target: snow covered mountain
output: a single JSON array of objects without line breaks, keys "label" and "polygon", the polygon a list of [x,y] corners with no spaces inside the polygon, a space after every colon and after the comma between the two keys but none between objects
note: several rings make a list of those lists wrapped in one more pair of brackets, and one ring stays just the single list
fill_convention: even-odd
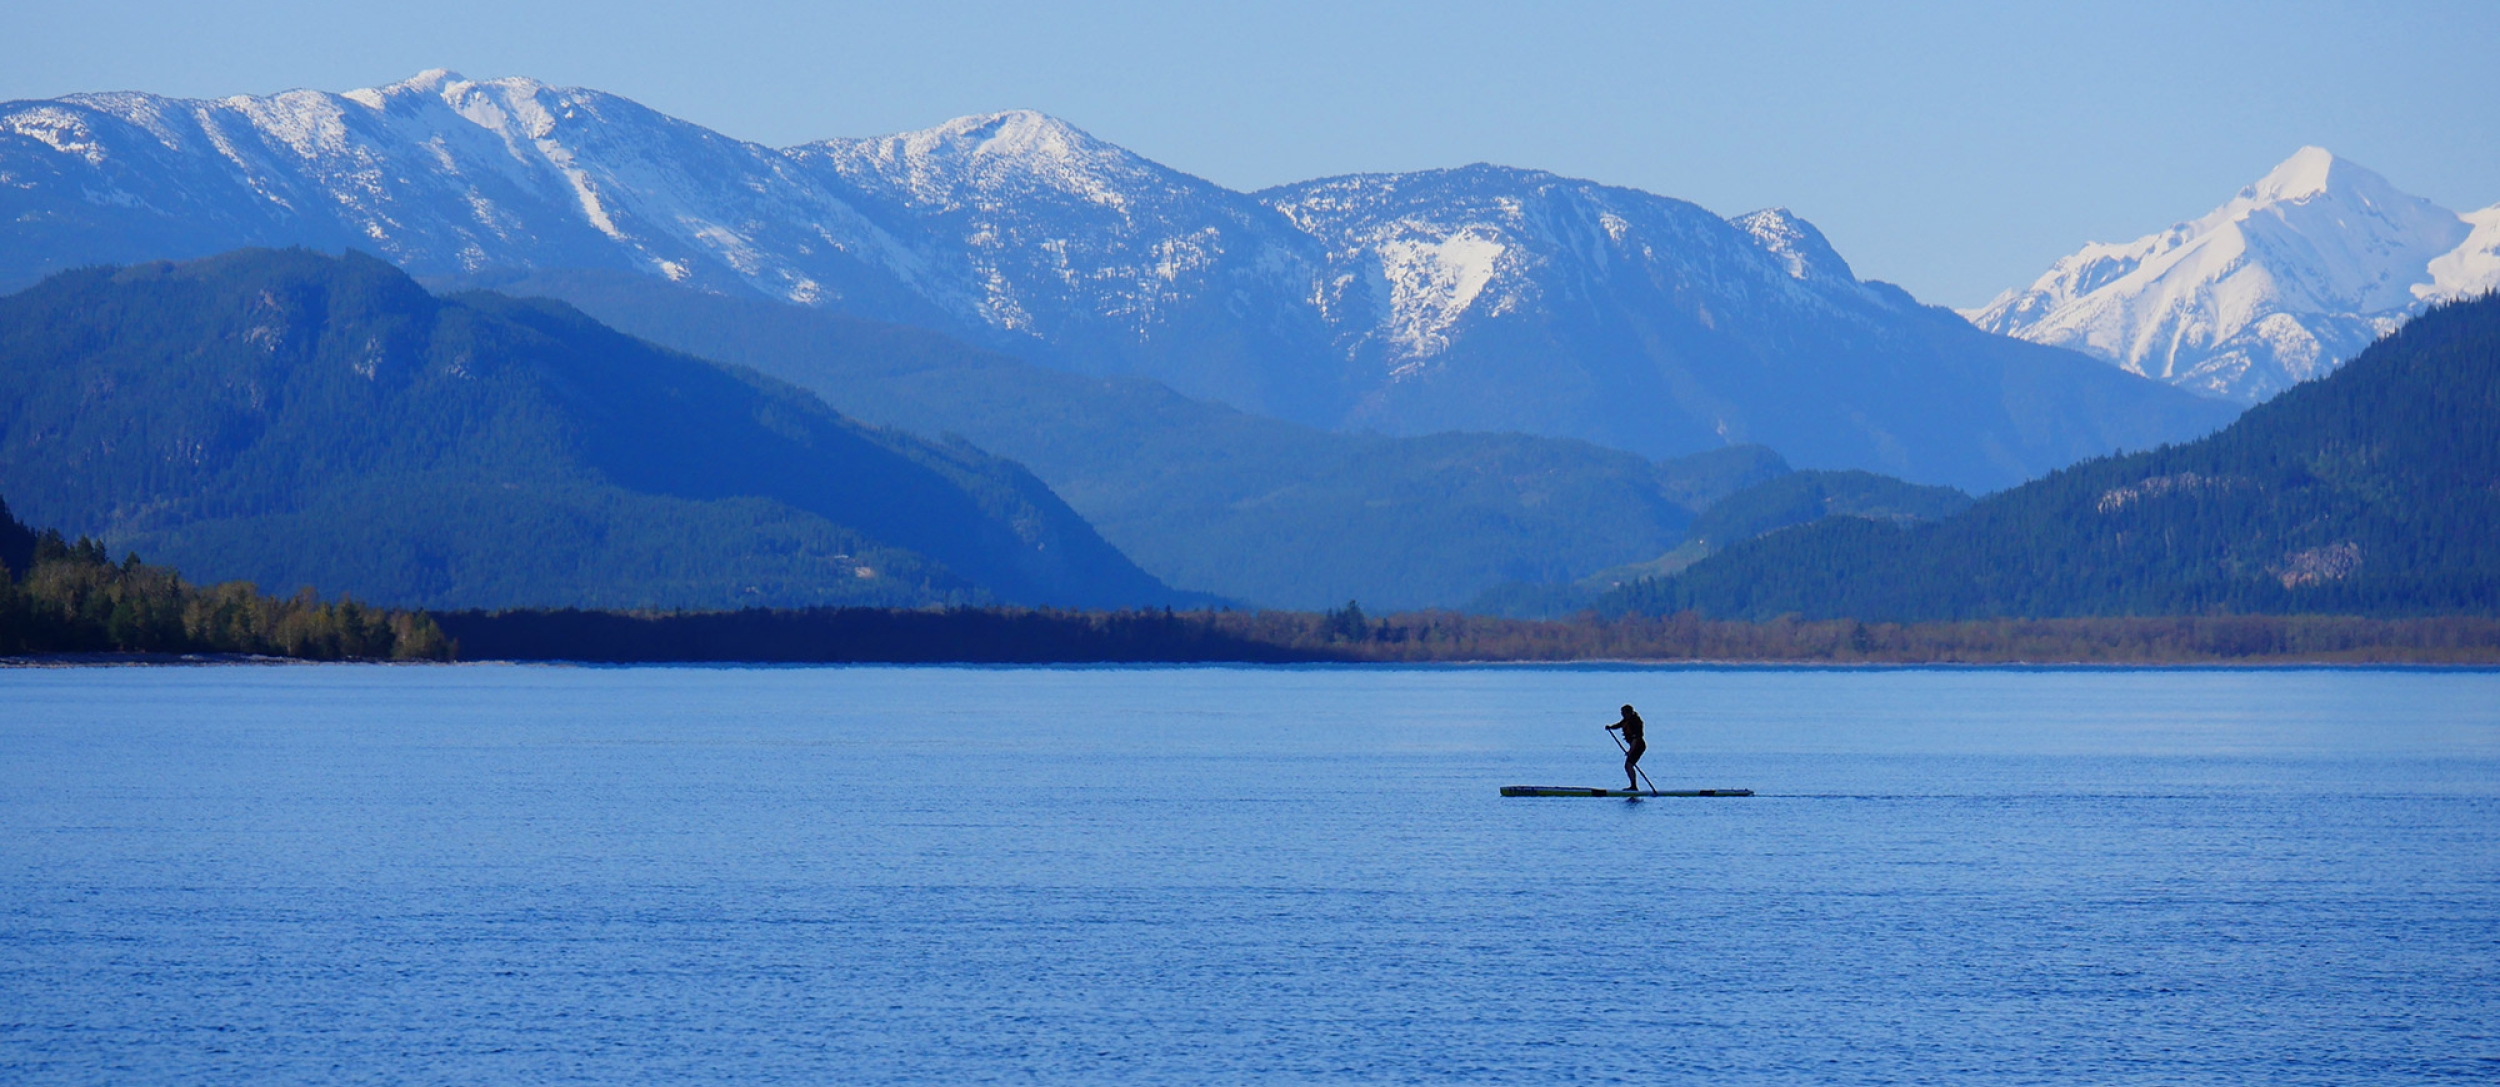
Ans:
[{"label": "snow covered mountain", "polygon": [[917,255],[856,213],[844,192],[831,191],[771,149],[736,141],[611,95],[514,79],[475,83],[437,69],[386,87],[335,94],[311,91],[205,101],[116,92],[0,105],[0,205],[7,217],[0,286],[14,287],[75,264],[200,256],[240,245],[355,247],[378,253],[421,276],[501,267],[629,268],[704,287],[745,286],[802,302],[861,292],[861,304],[906,308],[919,297]]},{"label": "snow covered mountain", "polygon": [[1776,209],[1727,220],[1687,202],[1533,171],[1490,167],[1336,178],[1241,194],[1167,168],[1038,113],[1012,112],[961,119],[924,132],[776,149],[734,140],[601,92],[432,72],[380,89],[202,101],[122,93],[0,104],[0,290],[76,265],[196,256],[250,244],[364,248],[434,280],[490,281],[507,270],[614,269],[939,329],[1082,373],[1152,377],[1187,393],[1304,423],[1385,431],[1514,430],[1594,440],[1661,457],[1750,440],[1775,446],[1800,466],[1865,468],[1978,490],[2002,486],[2096,453],[2195,436],[2232,413],[2066,353],[1988,335],[1887,285],[1860,281],[1809,223]]},{"label": "snow covered mountain", "polygon": [[2250,404],[2330,370],[2429,304],[2500,288],[2500,205],[2461,215],[2395,189],[2381,176],[2319,148],[2306,146],[2212,213],[2125,244],[2094,243],[2061,260],[2025,291],[2008,291],[1966,316],[1981,328],[2045,344],[2072,348],[2203,395]]},{"label": "snow covered mountain", "polygon": [[1409,174],[1344,177],[1281,187],[1258,194],[1322,246],[1325,264],[1316,304],[1332,330],[1332,352],[1372,379],[1347,414],[1352,422],[1392,431],[1514,429],[1573,434],[1643,451],[1695,448],[1722,441],[1758,441],[1816,456],[1817,434],[1895,435],[1891,425],[1868,427],[1823,410],[1844,401],[1863,410],[1884,394],[1822,359],[1892,355],[1902,329],[1928,320],[1928,311],[1897,290],[1859,282],[1813,227],[1777,208],[1729,221],[1688,202],[1532,171],[1482,165]]},{"label": "snow covered mountain", "polygon": [[1318,315],[1306,302],[1317,272],[1318,248],[1262,203],[1101,141],[1057,119],[1027,110],[958,119],[929,130],[879,138],[826,140],[785,151],[792,163],[845,186],[864,213],[923,243],[957,327],[998,346],[1090,374],[1149,374],[1201,396],[1304,421],[1326,418],[1341,399],[1343,375],[1313,348],[1328,337]]}]

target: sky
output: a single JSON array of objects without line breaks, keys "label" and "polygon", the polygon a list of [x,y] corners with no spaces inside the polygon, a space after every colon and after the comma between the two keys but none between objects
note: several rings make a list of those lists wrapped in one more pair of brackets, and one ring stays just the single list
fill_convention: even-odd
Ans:
[{"label": "sky", "polygon": [[923,128],[962,114],[1038,108],[1154,160],[1240,190],[1343,173],[1495,163],[1554,171],[1686,199],[1725,215],[1781,205],[1817,224],[1862,277],[1893,280],[1929,302],[1968,307],[2030,280],[2086,241],[2127,241],[2210,210],[2304,144],[2322,145],[2456,211],[2500,204],[2500,2],[2436,2],[1755,4],[1438,2],[1130,3],[553,2],[456,0],[369,6],[281,0],[81,0],[9,11],[0,45],[0,100],[122,89],[195,97],[375,86],[439,66],[479,79],[516,75],[609,91],[735,137],[776,145]]}]

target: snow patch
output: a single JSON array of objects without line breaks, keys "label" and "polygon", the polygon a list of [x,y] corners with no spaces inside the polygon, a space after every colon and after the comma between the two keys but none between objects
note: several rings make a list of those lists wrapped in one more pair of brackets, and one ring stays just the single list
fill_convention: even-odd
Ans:
[{"label": "snow patch", "polygon": [[2431,282],[2413,286],[2415,296],[2425,302],[2473,297],[2500,289],[2500,203],[2459,217],[2470,226],[2469,234],[2457,248],[2431,261],[2427,268]]},{"label": "snow patch", "polygon": [[11,132],[35,140],[62,154],[76,155],[91,166],[100,165],[105,159],[104,151],[84,119],[71,111],[51,106],[40,106],[13,114],[9,119]]},{"label": "snow patch", "polygon": [[1402,239],[1383,242],[1376,248],[1382,274],[1389,284],[1389,315],[1384,331],[1402,359],[1416,360],[1448,350],[1448,331],[1492,280],[1507,247],[1489,232],[1472,226],[1437,241]]}]

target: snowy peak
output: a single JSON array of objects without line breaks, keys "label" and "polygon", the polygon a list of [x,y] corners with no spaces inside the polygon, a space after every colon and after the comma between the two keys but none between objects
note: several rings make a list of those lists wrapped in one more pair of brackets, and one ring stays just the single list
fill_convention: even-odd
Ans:
[{"label": "snowy peak", "polygon": [[[922,268],[921,295],[992,336],[988,342],[1088,369],[1128,370],[1138,352],[1157,351],[1173,326],[1221,319],[1206,310],[1277,310],[1310,292],[1308,244],[1251,198],[1158,164],[1038,111],[1015,110],[958,118],[928,129],[873,138],[824,140],[780,152],[794,171],[853,194],[866,213],[896,236],[915,238]],[[1239,386],[1261,384],[1242,363],[1221,391],[1264,406],[1269,395],[1239,393]],[[1217,387],[1175,381],[1187,391],[1208,395]],[[1286,311],[1282,324],[1302,319]]]},{"label": "snowy peak", "polygon": [[1987,330],[2082,351],[2130,370],[2218,398],[2250,403],[2330,370],[2430,302],[2498,278],[2474,258],[2476,222],[2398,189],[2373,171],[2314,146],[2302,148],[2209,214],[2125,244],[2093,243],[2059,261],[2027,289],[2007,292],[1965,317]]},{"label": "snowy peak", "polygon": [[1782,207],[1774,207],[1735,217],[1729,221],[1751,236],[1766,251],[1778,259],[1791,277],[1799,280],[1822,279],[1855,282],[1853,271],[1816,227]]},{"label": "snowy peak", "polygon": [[471,82],[456,72],[441,67],[422,71],[407,79],[375,88],[363,88],[342,92],[342,97],[374,109],[386,109],[392,100],[414,97],[449,98],[445,90],[454,85],[467,85]]},{"label": "snowy peak", "polygon": [[2208,228],[2270,212],[2281,214],[2285,206],[2301,206],[2323,201],[2351,210],[2398,209],[2428,203],[2400,191],[2378,173],[2317,146],[2304,146],[2253,183],[2240,189],[2229,201],[2192,224]]},{"label": "snowy peak", "polygon": [[2331,180],[2349,177],[2357,171],[2383,187],[2386,183],[2376,175],[2334,155],[2326,149],[2312,145],[2302,147],[2256,182],[2242,190],[2235,199],[2241,202],[2260,204],[2299,199],[2323,193],[2329,189]]},{"label": "snowy peak", "polygon": [[2403,309],[2414,302],[2413,286],[2422,280],[2427,263],[2463,242],[2469,229],[2456,213],[2397,189],[2375,172],[2308,147],[2243,194],[2256,198],[2246,206],[2235,200],[2225,211],[2247,245],[2250,258],[2266,263],[2280,293],[2277,308],[2289,312],[2346,312],[2366,314]]},{"label": "snowy peak", "polygon": [[1003,159],[1013,161],[1071,163],[1098,157],[1125,157],[1120,150],[1057,118],[1032,110],[1012,110],[958,118],[927,130],[885,138],[902,144],[913,157],[973,159]]},{"label": "snowy peak", "polygon": [[850,181],[879,189],[922,212],[997,206],[1010,197],[1030,199],[1045,192],[1123,212],[1138,188],[1173,190],[1213,189],[1211,185],[1166,169],[1058,119],[1027,109],[961,117],[925,130],[861,139],[833,139],[789,149],[795,158],[828,162]]}]

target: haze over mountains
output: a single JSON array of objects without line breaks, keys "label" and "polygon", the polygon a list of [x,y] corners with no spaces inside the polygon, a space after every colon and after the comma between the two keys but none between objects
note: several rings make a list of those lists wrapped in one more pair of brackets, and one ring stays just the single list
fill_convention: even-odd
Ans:
[{"label": "haze over mountains", "polygon": [[424,277],[504,270],[611,269],[936,329],[1080,373],[1149,376],[1185,393],[1310,426],[1400,433],[1507,430],[1590,440],[1656,458],[1757,441],[1805,468],[1860,468],[1980,490],[2009,485],[2085,456],[2196,436],[2233,412],[2057,350],[1988,335],[1885,284],[1859,281],[1810,224],[1775,209],[1729,220],[1679,200],[1498,166],[1326,179],[1245,195],[1169,170],[1037,113],[969,117],[926,132],[771,149],[734,140],[599,92],[431,73],[378,90],[197,101],[112,93],[0,106],[0,287],[74,265],[194,256],[248,244],[367,248]]},{"label": "haze over mountains", "polygon": [[1777,453],[1761,446],[1728,447],[1660,462],[1582,441],[1519,434],[1453,433],[1406,437],[1330,432],[1187,397],[1149,379],[1084,377],[967,345],[941,333],[855,318],[763,299],[692,292],[631,272],[568,272],[480,282],[514,294],[558,298],[622,330],[701,357],[749,366],[809,390],[849,416],[918,433],[957,435],[1028,466],[1124,553],[1171,584],[1266,606],[1322,609],[1356,598],[1374,609],[1461,605],[1494,584],[1577,579],[1594,571],[1655,558],[1682,543],[1695,516],[1729,495],[1791,471]]},{"label": "haze over mountains", "polygon": [[2094,243],[2059,261],[2029,288],[2010,290],[1966,316],[1979,327],[2036,342],[2075,349],[2200,394],[2250,404],[2332,369],[2431,304],[2500,288],[2500,204],[2462,215],[2398,190],[2376,173],[2317,147],[2305,147],[2209,214],[2123,244]]}]

